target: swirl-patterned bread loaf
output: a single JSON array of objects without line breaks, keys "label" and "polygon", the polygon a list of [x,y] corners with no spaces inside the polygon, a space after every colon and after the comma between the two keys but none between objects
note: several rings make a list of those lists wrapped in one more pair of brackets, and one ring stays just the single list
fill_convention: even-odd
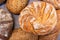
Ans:
[{"label": "swirl-patterned bread loaf", "polygon": [[10,35],[11,31],[12,31],[13,21],[11,14],[10,14],[2,9],[0,9],[0,40],[7,40]]},{"label": "swirl-patterned bread loaf", "polygon": [[56,9],[60,9],[60,0],[42,0],[44,1],[52,4]]},{"label": "swirl-patterned bread loaf", "polygon": [[57,12],[57,20],[56,29],[55,27],[54,32],[53,30],[50,34],[42,36],[39,36],[39,40],[57,40],[58,36],[60,32],[60,10],[56,10]]},{"label": "swirl-patterned bread loaf", "polygon": [[38,35],[43,35],[48,34],[52,31],[53,31],[57,22],[57,17],[55,8],[50,4],[45,2],[39,1],[35,1],[37,2],[33,2],[26,7],[26,8],[22,10],[20,15],[19,18],[19,22],[20,26],[23,30],[27,32],[31,32]]}]

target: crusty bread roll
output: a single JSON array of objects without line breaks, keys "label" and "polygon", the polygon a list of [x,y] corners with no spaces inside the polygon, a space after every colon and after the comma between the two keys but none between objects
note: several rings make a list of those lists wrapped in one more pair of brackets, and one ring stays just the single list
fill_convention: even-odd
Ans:
[{"label": "crusty bread roll", "polygon": [[23,30],[27,32],[31,32],[38,35],[44,35],[48,34],[52,31],[53,31],[57,22],[57,17],[55,8],[50,4],[45,2],[39,1],[35,1],[37,2],[33,2],[26,7],[26,8],[22,10],[20,15],[19,18],[19,22],[20,26]]},{"label": "crusty bread roll", "polygon": [[42,0],[44,1],[52,4],[56,9],[60,9],[60,0]]},{"label": "crusty bread roll", "polygon": [[20,11],[27,5],[28,1],[29,0],[7,0],[6,5],[7,9],[14,14],[20,14]]},{"label": "crusty bread roll", "polygon": [[49,34],[44,36],[39,36],[39,40],[57,40],[57,38],[60,32],[60,10],[56,10],[57,12],[57,20],[58,18],[56,28],[55,27],[54,31],[51,31],[53,32]]},{"label": "crusty bread roll", "polygon": [[7,40],[9,37],[12,31],[13,23],[13,19],[10,13],[6,12],[5,10],[0,8],[0,40]]},{"label": "crusty bread roll", "polygon": [[23,31],[19,28],[17,29],[15,29],[12,34],[12,35],[9,40],[38,40],[38,36],[36,35],[32,35],[34,34],[27,33]]}]

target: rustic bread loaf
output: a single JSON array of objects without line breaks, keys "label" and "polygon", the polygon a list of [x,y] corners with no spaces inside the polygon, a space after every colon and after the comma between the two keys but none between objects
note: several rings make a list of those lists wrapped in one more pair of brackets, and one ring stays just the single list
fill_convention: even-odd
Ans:
[{"label": "rustic bread loaf", "polygon": [[12,35],[9,40],[38,40],[38,36],[36,35],[30,34],[32,33],[27,33],[22,30],[19,28],[17,29],[15,29],[12,34]]},{"label": "rustic bread loaf", "polygon": [[0,40],[7,40],[12,30],[13,24],[13,20],[11,14],[0,8]]},{"label": "rustic bread loaf", "polygon": [[38,35],[42,35],[49,34],[53,29],[54,31],[55,26],[57,22],[57,17],[55,8],[50,4],[45,2],[39,1],[35,1],[37,2],[33,2],[26,7],[26,8],[22,10],[20,15],[19,18],[19,22],[20,26],[23,30],[27,32],[31,32]]},{"label": "rustic bread loaf", "polygon": [[28,1],[29,0],[7,0],[6,6],[8,10],[14,14],[20,14],[20,11],[27,5]]},{"label": "rustic bread loaf", "polygon": [[50,34],[42,36],[39,36],[39,40],[57,40],[58,36],[60,32],[60,10],[56,10],[57,12],[57,20],[58,18],[56,28],[55,27],[54,32],[53,30]]}]

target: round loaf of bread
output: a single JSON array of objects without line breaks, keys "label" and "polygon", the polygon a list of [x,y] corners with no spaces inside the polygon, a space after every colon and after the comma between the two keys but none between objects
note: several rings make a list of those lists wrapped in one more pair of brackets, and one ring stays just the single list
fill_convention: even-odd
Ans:
[{"label": "round loaf of bread", "polygon": [[13,24],[13,20],[11,14],[0,8],[0,40],[7,40],[12,30]]},{"label": "round loaf of bread", "polygon": [[19,28],[17,29],[15,29],[12,34],[12,35],[9,40],[38,40],[38,36],[36,35],[34,35],[30,33],[25,32]]},{"label": "round loaf of bread", "polygon": [[33,2],[26,7],[26,8],[22,10],[20,15],[19,18],[19,22],[20,26],[23,30],[27,32],[31,32],[38,35],[44,35],[48,34],[52,31],[53,31],[57,22],[57,17],[55,8],[50,4],[45,2],[39,1],[35,1],[37,2]]},{"label": "round loaf of bread", "polygon": [[44,1],[52,4],[56,9],[60,9],[60,0],[42,0]]},{"label": "round loaf of bread", "polygon": [[27,5],[28,1],[29,0],[7,0],[6,6],[9,11],[15,14],[20,14],[20,11]]}]

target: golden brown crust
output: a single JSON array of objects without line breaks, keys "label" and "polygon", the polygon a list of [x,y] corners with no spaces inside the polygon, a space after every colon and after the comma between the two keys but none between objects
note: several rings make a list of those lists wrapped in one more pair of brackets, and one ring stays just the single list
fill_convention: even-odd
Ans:
[{"label": "golden brown crust", "polygon": [[20,11],[27,5],[28,1],[29,0],[7,0],[6,6],[9,11],[15,14],[20,14]]},{"label": "golden brown crust", "polygon": [[60,9],[60,0],[42,0],[44,1],[52,4],[56,9]]},{"label": "golden brown crust", "polygon": [[58,19],[56,27],[54,30],[55,31],[51,31],[53,32],[49,34],[44,36],[39,36],[39,40],[57,40],[58,35],[60,32],[60,10],[56,10],[57,12],[57,17]]},{"label": "golden brown crust", "polygon": [[57,33],[55,33],[43,36],[39,36],[39,40],[57,40],[58,35],[58,31]]},{"label": "golden brown crust", "polygon": [[59,34],[60,28],[58,24],[60,23],[57,23],[56,27],[50,34],[42,36],[39,36],[39,40],[57,40]]},{"label": "golden brown crust", "polygon": [[22,11],[19,18],[19,22],[20,26],[24,31],[29,32],[33,32],[35,34],[40,35],[44,35],[50,33],[55,27],[57,21],[57,17],[56,12],[53,6],[52,5],[45,2],[37,1],[38,2],[33,2],[24,9]]},{"label": "golden brown crust", "polygon": [[32,35],[34,34],[27,33],[23,31],[19,28],[17,29],[15,29],[12,34],[12,35],[9,40],[38,40],[38,36],[36,35]]}]

